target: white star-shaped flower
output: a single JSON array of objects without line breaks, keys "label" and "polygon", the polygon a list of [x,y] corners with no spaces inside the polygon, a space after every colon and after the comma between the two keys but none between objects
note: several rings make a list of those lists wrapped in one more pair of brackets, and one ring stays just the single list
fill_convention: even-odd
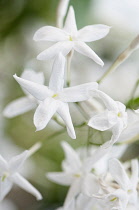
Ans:
[{"label": "white star-shaped flower", "polygon": [[88,83],[68,88],[63,88],[64,82],[64,75],[65,59],[63,55],[59,54],[56,58],[55,62],[54,63],[52,72],[49,83],[49,87],[23,79],[14,75],[14,77],[19,84],[34,97],[38,100],[40,101],[40,103],[35,112],[34,117],[34,123],[36,127],[37,131],[45,128],[49,121],[55,113],[56,112],[59,114],[64,121],[67,127],[67,131],[70,137],[74,139],[76,138],[76,137],[69,110],[68,103],[66,102],[77,102],[86,100],[90,98],[90,90],[93,90],[98,88],[98,84],[95,82]]},{"label": "white star-shaped flower", "polygon": [[[139,174],[138,161],[134,159],[134,160],[131,161],[131,174],[129,179],[129,177],[127,174],[127,173],[123,166],[120,162],[120,161],[115,158],[109,160],[109,170],[114,180],[119,184],[120,188],[120,189],[116,190],[117,194],[116,198],[121,199],[125,201],[125,210],[127,205],[128,204],[133,204],[135,207],[137,204],[137,192],[138,178]],[[120,190],[124,192],[123,194],[122,192],[122,197],[118,196],[118,191]],[[125,192],[125,196],[123,198],[123,196]]]},{"label": "white star-shaped flower", "polygon": [[107,146],[106,145],[114,144],[118,139],[121,134],[122,131],[126,128],[127,124],[127,114],[125,105],[118,101],[115,101],[106,94],[103,92],[98,90],[94,92],[93,91],[93,96],[96,97],[100,98],[102,100],[106,107],[106,110],[103,112],[99,114],[94,115],[89,121],[88,125],[93,128],[97,130],[104,131],[110,129],[112,130],[112,134],[113,134],[110,141],[103,145]]},{"label": "white star-shaped flower", "polygon": [[98,56],[89,46],[84,43],[86,42],[90,42],[98,40],[104,37],[108,34],[110,27],[105,25],[97,24],[99,25],[90,25],[83,28],[77,31],[77,27],[75,17],[74,10],[72,6],[70,6],[68,14],[65,23],[64,28],[62,29],[50,26],[46,26],[39,29],[35,34],[33,39],[36,41],[47,41],[58,42],[52,46],[44,51],[38,55],[37,59],[42,60],[46,60],[50,59],[54,57],[60,52],[65,56],[73,49],[78,52],[92,59],[97,63],[103,66],[104,64],[103,62]]},{"label": "white star-shaped flower", "polygon": [[8,161],[6,161],[0,154],[0,201],[2,201],[7,194],[8,194],[12,187],[14,183],[16,184],[23,189],[28,192],[35,196],[37,199],[38,200],[42,199],[42,197],[41,195],[36,188],[35,188],[22,176],[18,173],[19,169],[21,168],[25,161],[30,155],[30,151],[26,151],[22,153],[21,154],[16,156],[12,158]]},{"label": "white star-shaped flower", "polygon": [[93,152],[91,156],[87,156],[86,158],[82,159],[81,158],[77,152],[67,143],[66,142],[62,142],[62,146],[65,154],[66,159],[62,162],[62,166],[63,172],[53,172],[47,173],[47,178],[61,185],[70,186],[67,197],[65,201],[67,205],[75,196],[81,192],[85,194],[90,196],[90,194],[98,193],[99,189],[99,186],[98,181],[96,177],[92,172],[93,167],[96,162],[98,161],[108,153],[110,148],[105,149],[101,147],[97,149]]},{"label": "white star-shaped flower", "polygon": [[102,209],[100,204],[99,203],[100,200],[95,199],[87,196],[83,194],[79,194],[79,195],[76,199],[74,198],[71,202],[66,205],[64,205],[64,206],[57,209],[58,210],[100,210]]},{"label": "white star-shaped flower", "polygon": [[[13,101],[6,106],[3,112],[4,116],[8,118],[12,118],[25,113],[37,107],[38,103],[38,101],[33,97],[24,89],[22,89],[23,91],[26,95],[25,97],[22,97]],[[35,82],[39,84],[44,84],[44,76],[42,72],[40,72],[38,73],[32,70],[27,69],[22,73],[21,78],[26,79],[30,81]]]}]

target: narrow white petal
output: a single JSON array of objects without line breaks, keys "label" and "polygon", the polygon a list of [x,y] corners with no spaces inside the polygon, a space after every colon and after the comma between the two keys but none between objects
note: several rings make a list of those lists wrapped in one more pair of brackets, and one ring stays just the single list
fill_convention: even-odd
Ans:
[{"label": "narrow white petal", "polygon": [[112,132],[113,134],[111,139],[111,143],[114,144],[119,138],[123,130],[123,124],[122,120],[119,119],[116,125],[112,128]]},{"label": "narrow white petal", "polygon": [[102,158],[107,154],[108,154],[111,149],[111,147],[105,148],[103,148],[102,146],[100,147],[94,151],[94,153],[90,156],[92,157],[88,157],[84,162],[83,165],[84,165],[83,167],[86,172],[90,172],[93,168],[94,164],[95,164]]},{"label": "narrow white petal", "polygon": [[4,116],[8,118],[12,118],[25,113],[35,108],[36,108],[37,104],[37,100],[36,102],[35,99],[31,99],[28,97],[23,97],[18,99],[17,99],[8,104],[5,108],[3,112]]},{"label": "narrow white petal", "polygon": [[128,190],[128,189],[130,182],[129,178],[128,177],[124,168],[120,162],[120,161],[115,158],[113,158],[109,160],[109,170],[112,176],[117,183],[121,186],[123,190]]},{"label": "narrow white petal", "polygon": [[109,96],[103,92],[99,90],[95,90],[97,91],[92,91],[92,95],[93,97],[97,97],[101,99],[108,110],[117,112],[118,110],[117,103]]},{"label": "narrow white petal", "polygon": [[109,33],[110,27],[106,25],[103,25],[99,24],[97,25],[90,25],[83,28],[78,31],[78,40],[86,42],[90,42],[98,40],[104,37]]},{"label": "narrow white petal", "polygon": [[13,76],[15,79],[21,86],[23,88],[27,91],[33,96],[37,99],[39,100],[43,100],[48,96],[50,95],[50,90],[46,86],[35,83],[21,78],[15,75]]},{"label": "narrow white petal", "polygon": [[94,174],[90,173],[87,173],[85,177],[83,178],[82,185],[82,193],[83,193],[88,196],[92,196],[94,194],[98,194],[99,190],[99,184],[97,179]]},{"label": "narrow white petal", "polygon": [[67,35],[66,31],[63,30],[52,26],[45,26],[36,31],[35,36],[34,34],[33,40],[38,41],[55,41],[53,42],[68,40],[68,33]]},{"label": "narrow white petal", "polygon": [[66,186],[72,185],[70,184],[73,182],[74,178],[73,174],[68,173],[64,172],[50,172],[46,174],[47,178],[52,181],[58,184]]},{"label": "narrow white petal", "polygon": [[68,104],[64,103],[61,102],[61,104],[58,109],[57,111],[58,113],[61,117],[65,123],[67,128],[67,131],[69,135],[72,139],[76,139],[76,135],[75,132],[71,118],[69,110]]},{"label": "narrow white petal", "polygon": [[132,172],[131,177],[131,181],[133,185],[133,186],[136,190],[137,187],[139,174],[139,164],[137,159],[135,159],[131,161],[131,170]]},{"label": "narrow white petal", "polygon": [[23,177],[19,174],[17,173],[13,175],[12,178],[13,182],[26,191],[35,196],[37,200],[41,200],[42,198],[42,196],[38,190],[32,185]]},{"label": "narrow white petal", "polygon": [[77,28],[75,16],[74,10],[72,6],[70,6],[67,16],[66,20],[65,21],[64,30],[67,32],[71,35],[76,35],[77,33]]},{"label": "narrow white petal", "polygon": [[38,131],[44,129],[52,117],[55,113],[59,105],[58,106],[58,101],[51,98],[47,98],[47,99],[40,103],[38,107],[35,112],[34,117],[34,124],[37,130]]},{"label": "narrow white petal", "polygon": [[34,70],[30,69],[25,69],[23,73],[21,74],[21,78],[27,80],[40,84],[42,84],[43,85],[45,80],[44,73],[42,72],[35,72]]},{"label": "narrow white petal", "polygon": [[8,165],[6,160],[0,155],[0,172],[7,169]]},{"label": "narrow white petal", "polygon": [[62,101],[65,102],[76,102],[88,100],[91,97],[90,92],[92,90],[94,90],[98,88],[98,84],[95,82],[90,82],[92,83],[88,83],[72,87],[66,88],[65,88],[62,90],[64,91],[59,94]]},{"label": "narrow white petal", "polygon": [[37,57],[38,60],[48,60],[53,58],[59,54],[57,53],[61,53],[60,52],[65,56],[70,52],[73,47],[73,42],[69,41],[62,41],[64,42],[59,42],[50,47],[39,54]]},{"label": "narrow white petal", "polygon": [[10,191],[12,187],[12,185],[13,185],[11,181],[6,178],[4,181],[1,181],[0,179],[0,200],[1,202]]},{"label": "narrow white petal", "polygon": [[76,172],[79,168],[80,170],[81,164],[82,166],[81,161],[79,157],[77,152],[66,142],[62,142],[61,144],[65,154],[66,160],[66,164],[71,166],[72,171],[76,173]]},{"label": "narrow white petal", "polygon": [[104,131],[109,129],[113,127],[117,122],[117,116],[113,113],[109,111],[103,111],[105,112],[96,115],[92,117],[89,121],[88,125],[93,128],[97,130]]},{"label": "narrow white petal", "polygon": [[97,54],[87,45],[83,42],[79,41],[76,41],[74,47],[75,50],[80,53],[90,58],[96,62],[98,64],[102,66],[104,65],[103,61],[99,58]]},{"label": "narrow white petal", "polygon": [[65,206],[69,204],[70,204],[70,203],[72,200],[74,198],[78,195],[81,190],[81,178],[76,178],[70,187],[65,200],[64,205]]},{"label": "narrow white petal", "polygon": [[60,52],[56,58],[54,62],[52,71],[49,83],[49,88],[55,91],[61,91],[63,89],[64,83],[64,78],[65,62],[65,58]]},{"label": "narrow white petal", "polygon": [[23,165],[28,156],[29,151],[25,151],[21,153],[21,154],[11,158],[12,159],[8,162],[10,171],[14,172],[20,169]]}]

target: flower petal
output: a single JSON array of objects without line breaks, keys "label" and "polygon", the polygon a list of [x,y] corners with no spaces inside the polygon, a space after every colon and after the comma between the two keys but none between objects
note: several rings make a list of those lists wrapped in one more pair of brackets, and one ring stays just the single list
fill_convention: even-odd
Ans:
[{"label": "flower petal", "polygon": [[139,173],[139,164],[137,159],[133,159],[131,162],[131,172],[132,170],[131,179],[131,183],[132,183],[134,188],[136,189],[137,188]]},{"label": "flower petal", "polygon": [[37,57],[38,60],[48,60],[55,57],[57,55],[59,55],[57,54],[61,52],[65,57],[69,52],[70,52],[73,47],[73,42],[69,41],[62,41],[64,42],[59,42],[50,47],[39,54]]},{"label": "flower petal", "polygon": [[76,151],[66,142],[62,142],[61,144],[65,154],[66,159],[64,161],[64,165],[65,163],[70,166],[71,170],[71,172],[76,173],[76,170],[77,172],[80,168],[82,164],[81,165],[81,161]]},{"label": "flower petal", "polygon": [[16,100],[13,101],[6,106],[3,112],[4,116],[8,118],[12,118],[27,112],[35,108],[36,108],[37,103],[38,102],[34,100],[36,99],[32,99],[28,97],[24,97],[20,98]]},{"label": "flower petal", "polygon": [[94,164],[95,164],[103,157],[107,154],[108,154],[111,149],[111,147],[105,148],[103,148],[102,146],[100,147],[94,151],[92,155],[85,160],[83,164],[83,167],[86,172],[90,172],[93,168]]},{"label": "flower petal", "polygon": [[99,90],[94,90],[93,92],[92,90],[92,95],[93,97],[97,97],[101,99],[106,107],[109,111],[116,111],[117,112],[118,111],[117,102],[115,101],[109,96],[103,92]]},{"label": "flower petal", "polygon": [[21,78],[15,75],[12,76],[15,78],[15,79],[21,86],[23,88],[27,91],[33,96],[37,99],[39,100],[43,100],[48,96],[50,95],[50,90],[46,86],[35,83]]},{"label": "flower petal", "polygon": [[120,161],[115,158],[113,158],[109,160],[109,170],[112,176],[116,182],[120,185],[122,189],[127,191],[129,187],[130,181],[126,173],[124,168],[120,162]]},{"label": "flower petal", "polygon": [[92,83],[88,83],[72,87],[66,88],[65,88],[62,90],[64,91],[59,94],[60,98],[63,102],[75,102],[84,101],[90,98],[91,94],[90,96],[90,91],[98,88],[98,84],[95,82],[90,82]]},{"label": "flower petal", "polygon": [[0,172],[4,170],[7,170],[8,165],[6,160],[0,155]]},{"label": "flower petal", "polygon": [[58,101],[51,98],[47,98],[46,100],[42,101],[36,110],[34,116],[34,124],[36,128],[36,132],[37,131],[44,129],[52,117],[55,113],[58,107],[59,106]]},{"label": "flower petal", "polygon": [[78,31],[78,40],[85,42],[90,42],[98,40],[104,37],[109,33],[110,27],[105,25],[97,24],[99,25],[90,25],[83,28]]},{"label": "flower petal", "polygon": [[93,116],[89,121],[88,125],[93,128],[97,130],[104,131],[109,129],[113,127],[117,122],[117,116],[113,113],[109,111],[105,110],[107,111],[104,111],[104,112]]},{"label": "flower petal", "polygon": [[65,61],[65,57],[60,53],[59,53],[54,62],[52,71],[49,83],[49,88],[55,91],[61,91],[63,89],[64,83],[64,77]]},{"label": "flower petal", "polygon": [[80,53],[90,58],[96,62],[98,64],[102,66],[104,65],[103,61],[99,58],[97,54],[87,45],[83,42],[79,41],[76,41],[74,47],[75,50]]},{"label": "flower petal", "polygon": [[61,185],[67,186],[71,185],[72,181],[73,183],[74,178],[73,174],[68,173],[64,172],[50,172],[46,174],[47,178],[52,181]]},{"label": "flower petal", "polygon": [[11,189],[13,185],[11,181],[10,180],[9,181],[7,177],[4,181],[1,181],[0,179],[0,201],[2,201],[9,192]]},{"label": "flower petal", "polygon": [[51,41],[55,42],[60,41],[68,40],[68,33],[67,35],[66,31],[63,30],[52,26],[45,26],[36,31],[36,33],[34,35],[33,40],[36,41]]},{"label": "flower petal", "polygon": [[64,30],[70,34],[68,35],[75,36],[76,36],[77,32],[77,28],[75,16],[74,10],[72,6],[70,6],[67,16],[66,20],[65,21]]},{"label": "flower petal", "polygon": [[85,177],[83,178],[82,185],[82,193],[83,193],[88,196],[92,196],[94,194],[98,194],[99,188],[100,188],[99,185],[98,181],[94,174],[90,173],[87,173]]},{"label": "flower petal", "polygon": [[28,182],[25,178],[20,175],[20,174],[17,173],[13,175],[12,178],[13,182],[26,191],[35,196],[37,200],[41,200],[42,198],[42,196],[38,190]]},{"label": "flower petal", "polygon": [[61,117],[65,123],[67,128],[67,131],[69,135],[72,139],[76,139],[76,135],[75,132],[71,118],[69,110],[68,104],[64,103],[61,102],[61,104],[58,109],[57,111],[58,113]]},{"label": "flower petal", "polygon": [[35,72],[34,70],[30,69],[25,69],[23,73],[21,74],[21,78],[27,80],[40,84],[42,84],[43,85],[45,80],[44,73],[42,72]]},{"label": "flower petal", "polygon": [[78,195],[81,190],[81,179],[80,178],[76,178],[70,187],[65,200],[64,205],[65,206],[67,206],[72,200],[74,198]]},{"label": "flower petal", "polygon": [[28,157],[28,155],[29,151],[25,151],[20,154],[14,157],[12,157],[8,164],[9,164],[9,167],[10,171],[14,172],[20,169],[23,165],[25,161]]}]

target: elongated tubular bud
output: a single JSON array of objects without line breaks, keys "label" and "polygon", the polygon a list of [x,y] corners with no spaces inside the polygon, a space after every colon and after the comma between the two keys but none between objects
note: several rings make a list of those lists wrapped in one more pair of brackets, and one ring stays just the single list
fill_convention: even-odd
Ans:
[{"label": "elongated tubular bud", "polygon": [[70,0],[60,0],[58,5],[57,12],[57,24],[56,24],[58,28],[63,28],[63,23],[65,15],[66,15],[69,3]]},{"label": "elongated tubular bud", "polygon": [[115,61],[110,67],[104,74],[97,82],[100,83],[102,82],[104,78],[112,72],[114,72],[118,67],[119,66],[132,54],[135,50],[139,49],[139,34],[131,43],[128,47],[128,48],[123,51],[118,57]]}]

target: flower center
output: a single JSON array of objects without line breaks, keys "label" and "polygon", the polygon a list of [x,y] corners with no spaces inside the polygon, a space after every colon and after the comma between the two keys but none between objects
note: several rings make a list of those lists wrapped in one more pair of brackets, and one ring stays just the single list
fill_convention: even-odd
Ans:
[{"label": "flower center", "polygon": [[78,178],[82,176],[79,174],[74,174],[74,177]]},{"label": "flower center", "polygon": [[117,200],[117,197],[115,197],[110,200],[112,202]]},{"label": "flower center", "polygon": [[71,35],[69,37],[69,41],[73,41],[73,39]]},{"label": "flower center", "polygon": [[122,117],[122,113],[120,112],[118,112],[117,116],[120,117]]},{"label": "flower center", "polygon": [[56,98],[58,95],[56,92],[52,97],[52,98]]},{"label": "flower center", "polygon": [[8,172],[6,172],[2,175],[1,180],[3,183],[8,176],[9,176]]}]

